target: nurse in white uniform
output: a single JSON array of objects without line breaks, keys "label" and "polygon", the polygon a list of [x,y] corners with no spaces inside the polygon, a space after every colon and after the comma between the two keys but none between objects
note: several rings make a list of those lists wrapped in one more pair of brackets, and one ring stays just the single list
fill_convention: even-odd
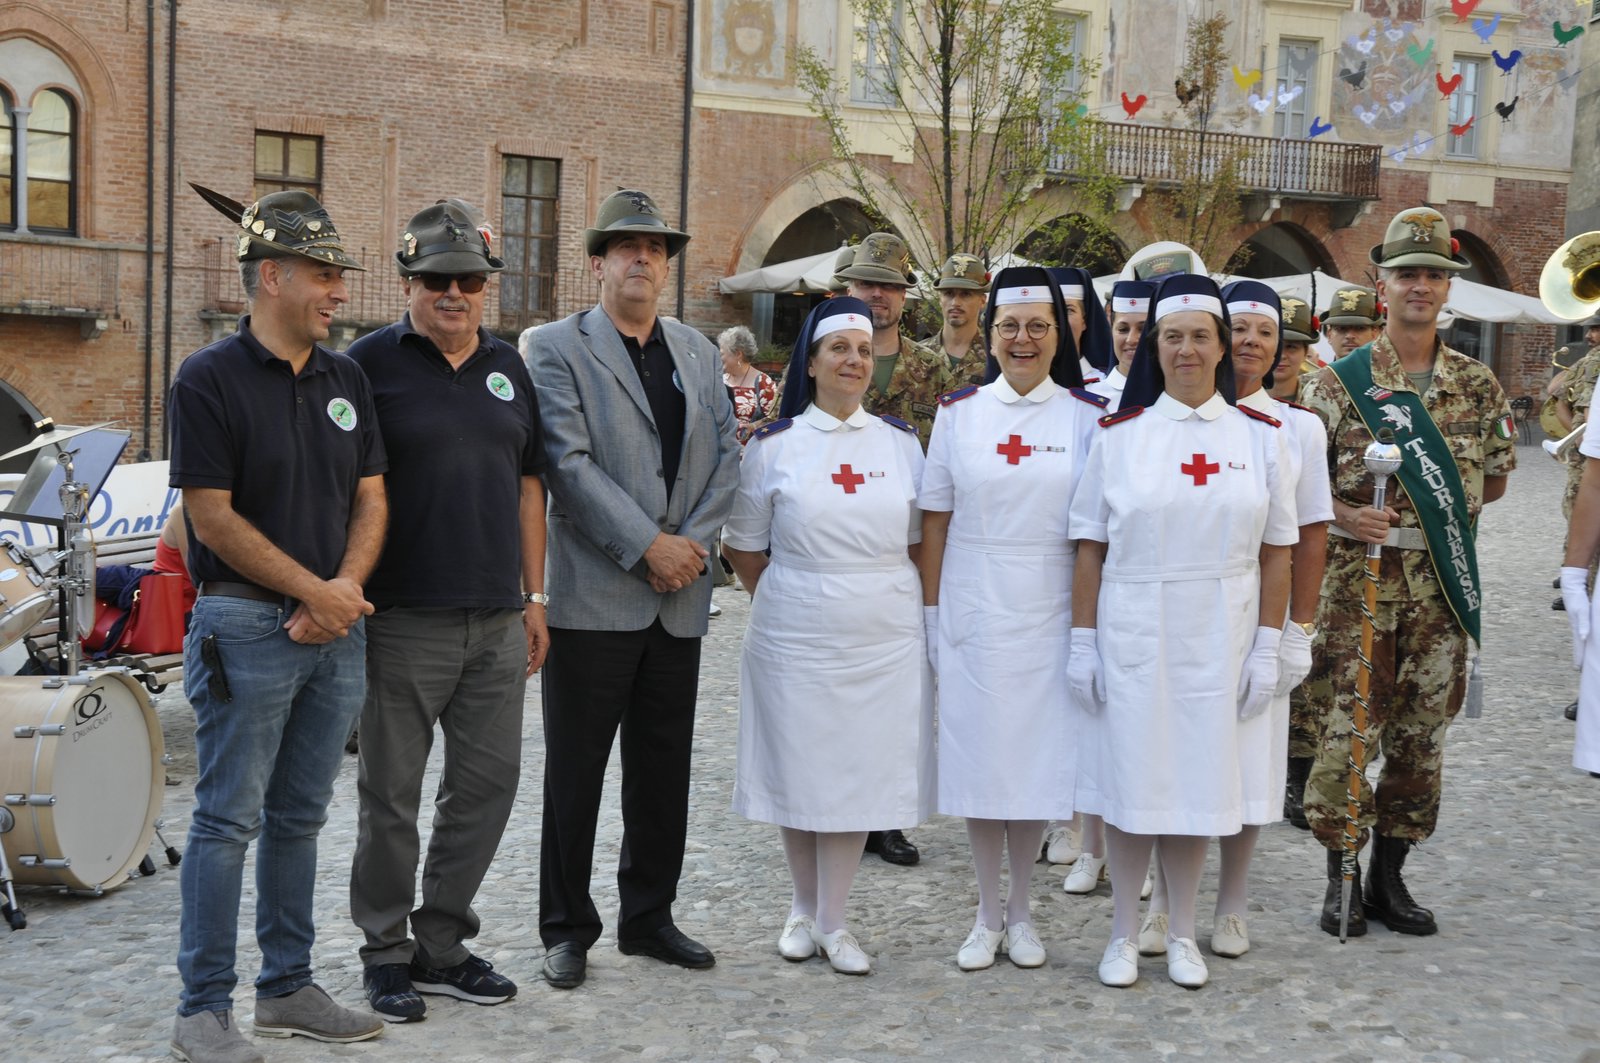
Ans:
[{"label": "nurse in white uniform", "polygon": [[1587,458],[1570,520],[1567,553],[1559,575],[1562,596],[1573,635],[1573,666],[1581,670],[1573,765],[1578,769],[1600,777],[1600,630],[1600,595],[1592,600],[1587,585],[1590,560],[1600,548],[1600,431],[1586,431],[1578,451]]},{"label": "nurse in white uniform", "polygon": [[1213,281],[1187,273],[1166,279],[1157,292],[1120,412],[1102,420],[1071,507],[1070,533],[1077,542],[1069,684],[1085,716],[1076,797],[1079,809],[1104,816],[1114,904],[1111,938],[1098,970],[1103,984],[1126,987],[1137,979],[1138,891],[1125,886],[1142,881],[1156,837],[1170,901],[1167,967],[1173,982],[1197,989],[1208,975],[1195,941],[1195,899],[1209,837],[1238,833],[1244,821],[1237,723],[1268,710],[1277,687],[1279,646],[1289,592],[1289,548],[1298,538],[1291,497],[1278,489],[1276,420],[1233,405],[1228,316]]},{"label": "nurse in white uniform", "polygon": [[[1274,373],[1280,371],[1283,347],[1281,306],[1277,292],[1256,280],[1239,280],[1221,289],[1232,327],[1231,352],[1238,405],[1279,420],[1279,482],[1294,499],[1299,538],[1291,550],[1291,609],[1280,646],[1280,678],[1270,710],[1238,726],[1244,827],[1239,833],[1220,838],[1220,869],[1211,943],[1214,954],[1234,959],[1250,949],[1246,920],[1249,868],[1261,826],[1281,820],[1286,772],[1290,692],[1310,672],[1312,635],[1326,557],[1327,522],[1333,518],[1326,458],[1326,431],[1319,416],[1270,396]],[[1164,891],[1159,882],[1138,938],[1141,955],[1163,955],[1168,924]]]},{"label": "nurse in white uniform", "polygon": [[1049,267],[1047,271],[1061,293],[1067,312],[1067,326],[1076,350],[1083,381],[1093,382],[1102,379],[1114,363],[1108,323],[1089,271],[1078,267]]},{"label": "nurse in white uniform", "polygon": [[[1041,967],[1047,958],[1030,914],[1028,885],[1048,819],[1070,816],[1077,749],[1066,682],[1072,568],[1067,507],[1105,399],[1084,391],[1062,301],[1043,268],[1003,269],[994,280],[983,322],[999,378],[944,395],[934,424],[919,503],[923,511],[922,580],[929,641],[939,679],[938,812],[964,817],[978,885],[978,917],[956,957],[962,970],[987,969],[1002,946],[1017,967]],[[1000,871],[1009,856],[1009,893],[1002,899]]]},{"label": "nurse in white uniform", "polygon": [[931,811],[935,769],[933,711],[915,559],[921,524],[916,498],[925,462],[914,428],[891,418],[868,415],[859,406],[872,375],[871,314],[865,302],[842,296],[819,305],[805,321],[787,372],[778,421],[755,432],[743,458],[737,499],[723,535],[723,551],[754,600],[740,660],[740,722],[733,810],[747,818],[779,825],[793,884],[792,906],[778,943],[782,956],[799,962],[821,951],[840,973],[867,974],[871,963],[845,924],[845,904],[868,830],[916,827]]}]

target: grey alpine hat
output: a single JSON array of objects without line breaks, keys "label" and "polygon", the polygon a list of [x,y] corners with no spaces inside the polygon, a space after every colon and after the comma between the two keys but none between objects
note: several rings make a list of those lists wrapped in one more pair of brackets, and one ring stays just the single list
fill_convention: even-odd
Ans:
[{"label": "grey alpine hat", "polygon": [[1382,324],[1382,316],[1378,308],[1377,294],[1374,289],[1358,285],[1346,285],[1335,290],[1321,322],[1324,326],[1333,325],[1367,327],[1374,327]]},{"label": "grey alpine hat", "polygon": [[916,275],[911,269],[911,257],[905,241],[893,233],[877,232],[867,235],[854,249],[854,254],[848,266],[837,270],[835,276],[840,279],[909,286],[916,283]]},{"label": "grey alpine hat", "polygon": [[987,291],[991,280],[990,274],[985,268],[981,259],[976,256],[961,251],[951,255],[941,267],[939,278],[934,287],[939,290],[961,289],[979,291]]},{"label": "grey alpine hat", "polygon": [[1369,261],[1383,268],[1396,268],[1404,266],[1420,266],[1453,271],[1471,268],[1471,262],[1459,254],[1459,242],[1451,236],[1448,223],[1440,212],[1430,207],[1415,207],[1400,212],[1388,224],[1383,242],[1370,250]]},{"label": "grey alpine hat", "polygon": [[423,273],[453,275],[500,272],[506,267],[504,262],[491,254],[490,237],[486,225],[480,226],[465,205],[447,201],[424,208],[410,219],[401,237],[401,247],[395,256],[401,272],[407,276]]},{"label": "grey alpine hat", "polygon": [[611,237],[625,233],[641,233],[659,235],[665,239],[669,258],[677,255],[691,238],[688,234],[670,227],[650,196],[640,191],[623,189],[611,194],[600,205],[594,225],[584,231],[585,250],[591,256],[602,256]]}]

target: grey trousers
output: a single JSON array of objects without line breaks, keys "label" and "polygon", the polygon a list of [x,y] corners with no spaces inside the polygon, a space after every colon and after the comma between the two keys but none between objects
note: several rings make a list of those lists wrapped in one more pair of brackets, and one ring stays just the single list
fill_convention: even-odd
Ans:
[{"label": "grey trousers", "polygon": [[[365,966],[409,962],[413,956],[432,967],[452,967],[469,957],[463,941],[476,936],[480,923],[471,905],[500,843],[519,781],[527,644],[520,610],[395,608],[367,617],[367,694],[360,722],[359,827],[350,885],[351,915],[366,936],[360,954]],[[420,906],[415,907],[421,789],[437,723],[445,739],[444,763],[434,806],[432,832],[422,873]]]}]

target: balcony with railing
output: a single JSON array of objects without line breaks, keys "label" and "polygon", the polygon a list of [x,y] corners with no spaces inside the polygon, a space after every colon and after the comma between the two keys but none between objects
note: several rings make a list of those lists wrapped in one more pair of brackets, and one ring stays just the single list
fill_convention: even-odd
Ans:
[{"label": "balcony with railing", "polygon": [[[1085,172],[1106,173],[1132,182],[1159,187],[1214,174],[1224,159],[1235,158],[1241,192],[1327,201],[1369,201],[1379,197],[1380,146],[1317,140],[1276,138],[1229,132],[1163,127],[1132,123],[1099,122],[1079,151],[1047,158],[1044,168],[1047,176],[1068,180]],[[1043,128],[1034,124],[1019,153],[1030,157]]]},{"label": "balcony with railing", "polygon": [[31,238],[8,235],[0,238],[0,313],[83,320],[86,333],[103,331],[106,321],[119,313],[119,265],[123,249],[65,239]]}]

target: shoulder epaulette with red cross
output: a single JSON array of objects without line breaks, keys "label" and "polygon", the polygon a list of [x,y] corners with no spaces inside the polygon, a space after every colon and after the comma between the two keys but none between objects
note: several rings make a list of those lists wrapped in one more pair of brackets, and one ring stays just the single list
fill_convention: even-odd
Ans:
[{"label": "shoulder epaulette with red cross", "polygon": [[1084,402],[1103,408],[1107,407],[1110,401],[1109,397],[1089,391],[1084,388],[1073,388],[1069,391],[1073,396]]},{"label": "shoulder epaulette with red cross", "polygon": [[1236,407],[1240,412],[1255,420],[1268,424],[1275,428],[1281,427],[1281,422],[1277,419],[1267,414],[1246,406],[1240,406]]},{"label": "shoulder epaulette with red cross", "polygon": [[1114,413],[1100,417],[1097,422],[1102,427],[1110,427],[1135,418],[1146,409],[1142,406],[1123,407]]},{"label": "shoulder epaulette with red cross", "polygon": [[916,434],[917,430],[915,426],[900,418],[887,414],[879,414],[881,420],[890,425],[903,431]]},{"label": "shoulder epaulette with red cross", "polygon": [[1316,415],[1316,411],[1305,405],[1292,401],[1279,399],[1279,402],[1286,406]]},{"label": "shoulder epaulette with red cross", "polygon": [[979,389],[979,385],[969,385],[941,395],[939,399],[941,406],[948,406],[976,394]]},{"label": "shoulder epaulette with red cross", "polygon": [[789,429],[794,423],[794,418],[783,418],[763,426],[755,431],[751,436],[752,440],[762,439]]}]

